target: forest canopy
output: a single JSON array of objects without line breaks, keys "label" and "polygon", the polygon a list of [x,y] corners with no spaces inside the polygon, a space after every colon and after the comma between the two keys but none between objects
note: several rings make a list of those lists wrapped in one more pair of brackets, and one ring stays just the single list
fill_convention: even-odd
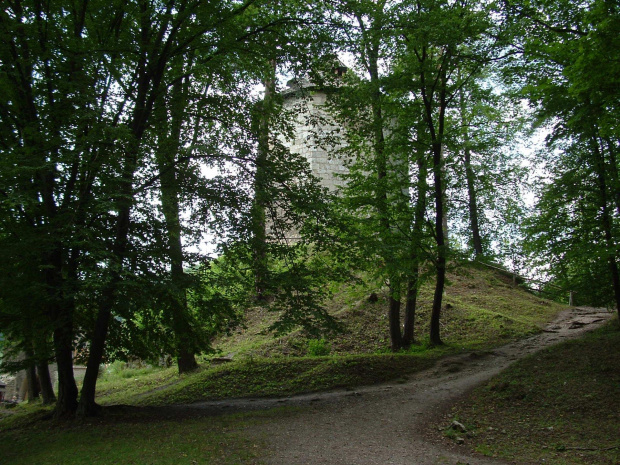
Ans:
[{"label": "forest canopy", "polygon": [[[38,372],[45,401],[56,402],[56,414],[96,414],[96,377],[102,361],[132,357],[152,359],[172,354],[181,373],[197,368],[196,356],[210,350],[212,337],[239,324],[248,305],[266,305],[280,315],[272,330],[282,333],[301,327],[316,335],[338,329],[323,304],[333,285],[365,274],[381,281],[389,288],[388,323],[393,351],[413,344],[417,296],[422,281],[432,279],[435,285],[430,342],[441,345],[440,324],[446,269],[456,259],[487,260],[544,277],[553,287],[575,291],[579,303],[619,307],[618,228],[620,224],[619,143],[620,17],[617,4],[609,0],[571,1],[377,0],[214,0],[47,1],[7,0],[0,16],[0,317],[5,367]],[[314,144],[347,167],[340,190],[326,189],[304,156],[289,149],[301,114],[314,136]],[[298,107],[284,106],[282,76],[312,81],[318,89],[330,89],[321,119],[308,112],[313,93],[302,94]],[[88,368],[80,393],[73,375],[74,353],[83,357]],[[536,130],[547,137],[532,153],[523,152],[523,143]],[[59,385],[57,399],[49,384],[48,362],[58,365]],[[534,205],[524,201],[524,191],[533,192]],[[217,256],[206,254],[205,240]]]}]

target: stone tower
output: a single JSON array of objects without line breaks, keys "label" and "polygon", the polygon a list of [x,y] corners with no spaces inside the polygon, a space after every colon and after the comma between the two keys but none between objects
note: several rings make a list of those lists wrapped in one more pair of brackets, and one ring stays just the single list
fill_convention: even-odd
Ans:
[{"label": "stone tower", "polygon": [[[331,190],[338,188],[344,182],[338,176],[346,172],[346,168],[340,159],[334,155],[337,145],[325,143],[322,137],[333,132],[337,127],[324,107],[328,97],[329,93],[336,91],[335,87],[317,86],[307,78],[303,78],[290,80],[282,94],[284,99],[284,109],[296,115],[294,122],[294,139],[284,144],[290,149],[291,153],[298,153],[306,158],[314,175],[321,180],[321,184]],[[337,76],[341,77],[348,69],[340,64],[332,69]]]}]

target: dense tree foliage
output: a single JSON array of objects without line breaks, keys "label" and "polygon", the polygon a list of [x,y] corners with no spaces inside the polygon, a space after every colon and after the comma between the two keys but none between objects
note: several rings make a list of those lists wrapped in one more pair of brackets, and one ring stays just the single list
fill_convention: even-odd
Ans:
[{"label": "dense tree foliage", "polygon": [[565,289],[576,290],[581,302],[596,305],[606,304],[620,309],[620,278],[618,268],[618,230],[620,214],[617,153],[620,142],[617,120],[618,98],[618,31],[620,27],[620,16],[616,3],[605,1],[593,1],[578,5],[570,2],[543,1],[524,4],[509,4],[508,12],[514,20],[514,45],[523,53],[508,68],[517,77],[527,81],[521,88],[534,106],[539,123],[548,125],[547,151],[538,158],[545,162],[547,177],[541,181],[537,211],[539,215],[530,220],[531,251],[556,283]]},{"label": "dense tree foliage", "polygon": [[[58,367],[57,414],[96,414],[95,391],[100,363],[117,358],[174,356],[181,373],[197,367],[196,356],[209,350],[213,335],[235,325],[248,305],[265,305],[281,315],[272,329],[283,333],[301,327],[318,335],[337,326],[322,304],[333,284],[361,267],[389,288],[389,331],[394,351],[413,344],[417,296],[421,281],[434,275],[436,284],[429,341],[440,345],[440,321],[447,268],[454,256],[499,256],[503,244],[523,234],[514,227],[521,215],[520,182],[524,176],[515,147],[515,135],[523,129],[522,98],[530,102],[535,125],[548,127],[547,147],[535,156],[536,168],[543,170],[535,212],[528,222],[528,249],[557,285],[577,291],[582,303],[620,305],[618,254],[620,203],[618,99],[620,18],[614,1],[592,0],[576,4],[563,0],[520,1],[372,0],[305,1],[301,0],[149,0],[80,2],[7,0],[0,17],[0,329],[6,338],[3,364],[8,368],[26,368],[32,380],[37,370],[46,402],[54,402],[47,364],[54,361]],[[285,109],[279,83],[281,75],[307,76],[333,91],[327,107],[335,129],[316,142],[349,167],[340,193],[325,191],[303,157],[287,148],[298,108]],[[80,398],[72,369],[75,355],[88,361]],[[354,63],[343,77],[337,56]],[[206,240],[219,259],[204,253]]]}]

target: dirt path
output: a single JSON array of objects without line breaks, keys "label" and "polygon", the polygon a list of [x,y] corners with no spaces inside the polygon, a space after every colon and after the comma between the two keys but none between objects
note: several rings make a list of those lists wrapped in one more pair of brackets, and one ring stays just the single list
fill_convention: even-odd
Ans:
[{"label": "dirt path", "polygon": [[501,371],[514,361],[549,345],[583,334],[613,316],[601,309],[584,308],[572,308],[562,313],[543,333],[502,347],[486,355],[467,354],[444,359],[435,368],[415,375],[406,384],[391,384],[361,388],[353,392],[342,391],[275,401],[280,404],[307,405],[301,410],[261,425],[251,433],[268,440],[269,447],[267,462],[274,465],[399,464],[415,465],[440,464],[499,464],[504,462],[467,454],[462,447],[446,445],[445,441],[428,438],[428,421],[438,418],[464,394]]},{"label": "dirt path", "polygon": [[464,447],[453,445],[442,439],[440,434],[429,434],[429,422],[436,421],[462,396],[504,369],[514,361],[545,347],[580,335],[597,327],[614,315],[601,309],[581,307],[566,309],[542,333],[507,345],[488,353],[469,353],[443,359],[432,369],[410,376],[408,381],[402,384],[388,384],[365,387],[352,391],[337,391],[277,399],[241,399],[230,401],[197,403],[177,408],[215,414],[236,411],[262,410],[280,406],[295,406],[300,408],[262,420],[245,432],[268,445],[264,459],[270,465],[413,465],[450,464],[490,465],[506,463],[481,456],[469,454]]}]

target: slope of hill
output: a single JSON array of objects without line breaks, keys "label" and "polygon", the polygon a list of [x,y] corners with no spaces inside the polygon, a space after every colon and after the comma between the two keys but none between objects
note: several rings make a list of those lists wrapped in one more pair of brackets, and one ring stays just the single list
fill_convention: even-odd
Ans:
[{"label": "slope of hill", "polygon": [[[451,268],[444,298],[442,321],[442,338],[448,345],[466,347],[470,349],[490,347],[538,331],[563,308],[560,304],[540,298],[513,283],[511,277],[494,270],[470,264]],[[367,283],[354,286],[345,286],[337,291],[328,306],[331,312],[345,328],[343,332],[325,339],[325,345],[331,355],[364,354],[388,352],[390,347],[387,320],[387,289],[375,283]],[[229,336],[222,337],[215,341],[215,347],[226,354],[232,354],[236,357],[253,356],[294,355],[299,356],[311,354],[313,341],[301,332],[296,332],[286,336],[275,338],[266,330],[276,317],[266,308],[254,308],[248,311],[246,325]],[[416,320],[416,340],[423,346],[427,343],[434,282],[427,281],[421,289]],[[374,292],[379,300],[372,302],[369,296]]]},{"label": "slope of hill", "polygon": [[[497,272],[468,265],[452,268],[446,293],[442,329],[445,346],[430,349],[426,343],[432,296],[432,283],[428,282],[421,291],[416,333],[418,343],[408,351],[397,354],[390,354],[386,310],[387,291],[378,286],[364,285],[345,286],[337,291],[329,305],[331,312],[343,324],[344,332],[319,341],[311,339],[301,331],[275,338],[265,330],[276,316],[264,308],[249,309],[245,326],[232,334],[214,341],[215,347],[228,357],[208,358],[197,373],[178,377],[173,369],[159,370],[144,376],[128,376],[123,380],[113,377],[103,378],[99,386],[99,401],[105,404],[124,403],[146,405],[193,402],[198,400],[253,396],[277,396],[339,388],[349,388],[401,378],[430,366],[444,354],[473,350],[484,350],[539,331],[564,307],[540,298],[513,284],[511,278]],[[367,297],[376,292],[378,299],[372,303]]]}]

